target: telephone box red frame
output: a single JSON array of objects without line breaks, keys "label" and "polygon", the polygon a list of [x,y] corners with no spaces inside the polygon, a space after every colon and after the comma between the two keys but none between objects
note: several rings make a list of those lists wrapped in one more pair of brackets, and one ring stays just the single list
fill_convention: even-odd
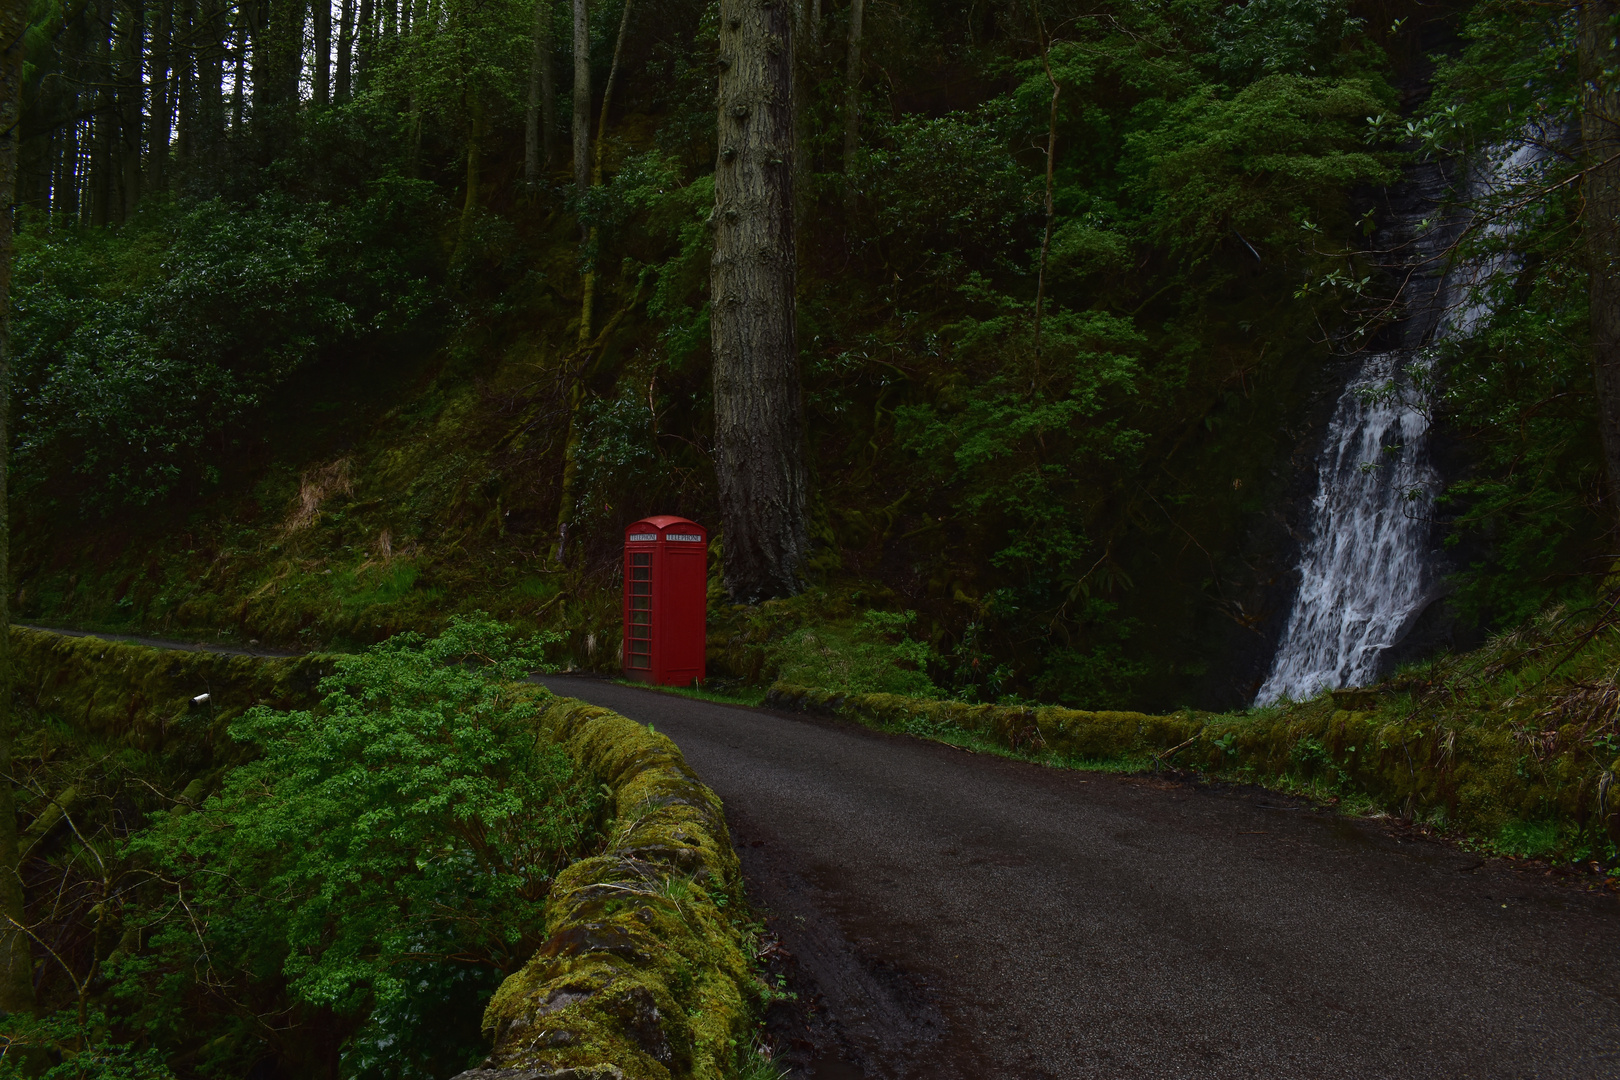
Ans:
[{"label": "telephone box red frame", "polygon": [[702,526],[685,518],[661,515],[644,518],[626,527],[624,548],[623,671],[627,677],[660,685],[687,686],[705,677],[708,531]]}]

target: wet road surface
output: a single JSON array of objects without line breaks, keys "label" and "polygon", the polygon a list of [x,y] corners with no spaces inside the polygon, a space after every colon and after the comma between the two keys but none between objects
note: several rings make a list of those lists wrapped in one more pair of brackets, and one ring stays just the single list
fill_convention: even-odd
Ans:
[{"label": "wet road surface", "polygon": [[582,678],[545,678],[553,691],[615,709],[672,737],[704,781],[722,797],[754,902],[768,912],[808,996],[818,994],[819,1021],[850,1065],[823,1058],[809,1076],[947,1080],[1154,1077],[1337,1078],[1620,1077],[1620,911],[1613,897],[1540,882],[1512,866],[1371,823],[1349,821],[1260,791],[1220,791],[1164,780],[1046,769],[820,719],[719,705]]}]

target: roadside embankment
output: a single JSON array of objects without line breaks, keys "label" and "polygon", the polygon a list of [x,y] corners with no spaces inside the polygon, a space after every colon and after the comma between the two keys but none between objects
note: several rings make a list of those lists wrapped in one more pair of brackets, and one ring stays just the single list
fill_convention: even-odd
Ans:
[{"label": "roadside embankment", "polygon": [[1425,822],[1489,841],[1508,853],[1611,852],[1620,839],[1620,785],[1615,785],[1616,762],[1581,731],[1526,732],[1521,726],[1485,717],[1464,724],[1407,702],[1367,692],[1341,693],[1314,701],[1238,715],[1183,713],[1160,715],[935,701],[879,694],[849,694],[778,684],[767,695],[767,706],[831,715],[880,729],[948,740],[962,732],[1002,749],[1055,764],[1182,769],[1221,779],[1283,787]]}]

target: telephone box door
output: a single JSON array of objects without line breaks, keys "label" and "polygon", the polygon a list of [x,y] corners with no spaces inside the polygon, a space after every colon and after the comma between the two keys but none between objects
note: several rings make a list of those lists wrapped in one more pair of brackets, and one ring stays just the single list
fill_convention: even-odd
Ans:
[{"label": "telephone box door", "polygon": [[705,673],[707,576],[707,532],[701,525],[684,518],[663,515],[642,519],[627,528],[624,553],[623,670],[628,677],[657,684],[685,686],[702,679]]}]

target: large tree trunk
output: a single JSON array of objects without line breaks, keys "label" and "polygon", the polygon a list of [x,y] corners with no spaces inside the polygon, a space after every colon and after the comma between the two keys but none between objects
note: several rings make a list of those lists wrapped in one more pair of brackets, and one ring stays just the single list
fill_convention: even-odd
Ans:
[{"label": "large tree trunk", "polygon": [[1600,431],[1614,513],[1620,517],[1620,88],[1616,88],[1615,0],[1583,0],[1580,12],[1579,65],[1583,86],[1581,131],[1585,158],[1583,228],[1588,260],[1590,317]]},{"label": "large tree trunk", "polygon": [[10,359],[9,344],[9,290],[12,255],[12,215],[20,124],[24,44],[24,4],[11,2],[0,4],[0,918],[0,1008],[8,1012],[33,1012],[33,971],[28,938],[22,929],[25,917],[23,885],[20,874],[16,812],[11,778],[15,729],[9,610],[9,517],[8,488]]},{"label": "large tree trunk", "polygon": [[715,247],[711,271],[712,339],[714,362],[715,461],[723,529],[724,578],[732,599],[747,604],[795,593],[806,552],[806,486],[796,336],[796,250],[793,220],[794,122],[792,4],[763,5],[753,0],[720,0],[719,157],[716,168]]},{"label": "large tree trunk", "polygon": [[572,129],[574,176],[577,187],[582,194],[589,184],[590,160],[589,156],[591,95],[589,21],[588,0],[572,0],[574,72]]}]

